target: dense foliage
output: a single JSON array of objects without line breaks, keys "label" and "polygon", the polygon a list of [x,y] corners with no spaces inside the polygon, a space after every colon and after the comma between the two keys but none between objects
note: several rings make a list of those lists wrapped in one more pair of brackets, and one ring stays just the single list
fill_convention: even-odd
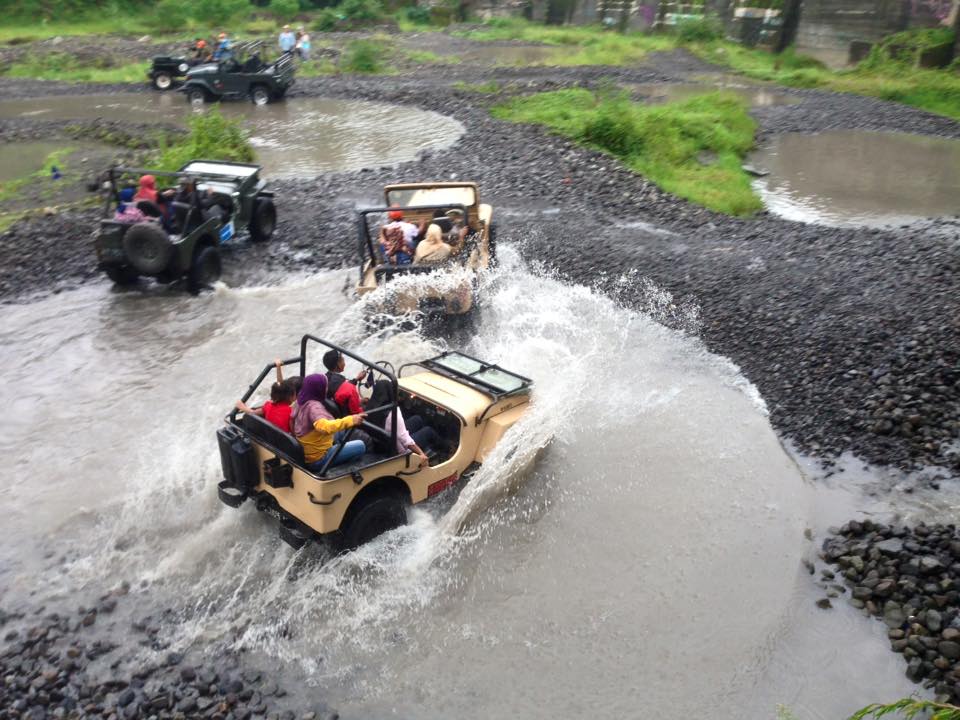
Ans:
[{"label": "dense foliage", "polygon": [[238,121],[226,118],[214,107],[206,111],[195,115],[189,122],[189,131],[173,143],[163,143],[156,164],[157,169],[162,170],[175,171],[193,159],[204,159],[243,162],[251,162],[256,158],[247,134]]}]

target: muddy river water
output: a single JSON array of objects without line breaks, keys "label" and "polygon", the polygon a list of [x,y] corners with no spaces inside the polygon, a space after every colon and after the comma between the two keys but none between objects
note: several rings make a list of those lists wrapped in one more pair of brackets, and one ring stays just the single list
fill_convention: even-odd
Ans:
[{"label": "muddy river water", "polygon": [[[248,102],[225,102],[218,105],[224,115],[241,120],[250,130],[252,144],[267,173],[275,177],[302,177],[332,171],[389,165],[412,159],[423,150],[450,146],[463,134],[463,126],[455,120],[440,114],[408,107],[361,101],[318,98],[300,98],[258,107]],[[33,118],[53,120],[121,118],[131,122],[184,124],[195,111],[180,92],[45,97],[0,102],[0,118]]]},{"label": "muddy river water", "polygon": [[[710,717],[774,717],[781,702],[805,719],[840,717],[865,703],[910,693],[900,657],[889,652],[881,627],[842,604],[830,613],[815,609],[818,592],[802,565],[827,525],[845,519],[865,501],[857,491],[813,483],[771,430],[762,399],[729,360],[708,353],[697,339],[663,327],[652,317],[620,307],[611,298],[534,273],[506,246],[501,269],[487,278],[478,324],[448,342],[393,328],[372,337],[363,332],[362,309],[343,291],[353,274],[338,271],[287,279],[277,286],[234,289],[227,283],[196,299],[158,286],[117,293],[101,283],[25,305],[0,307],[0,360],[7,370],[0,398],[5,409],[0,449],[9,464],[0,482],[5,539],[0,548],[0,601],[12,605],[26,598],[57,608],[126,578],[136,605],[171,608],[161,633],[174,649],[242,647],[295,679],[305,697],[318,692],[347,718],[680,717],[711,707]],[[533,408],[458,497],[449,493],[411,511],[411,524],[337,560],[309,548],[296,553],[279,540],[274,522],[246,506],[237,512],[219,504],[215,490],[220,474],[214,431],[234,400],[270,358],[293,355],[305,330],[339,341],[366,355],[399,363],[455,346],[529,376],[536,382]],[[935,512],[917,504],[899,509],[921,518]]]}]

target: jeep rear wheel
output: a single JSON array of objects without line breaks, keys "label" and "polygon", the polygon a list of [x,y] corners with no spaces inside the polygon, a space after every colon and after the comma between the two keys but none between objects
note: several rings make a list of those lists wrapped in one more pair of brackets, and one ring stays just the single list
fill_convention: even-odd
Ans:
[{"label": "jeep rear wheel", "polygon": [[249,229],[251,239],[255,242],[263,242],[269,240],[275,230],[276,222],[276,211],[273,202],[268,198],[258,198],[255,203],[253,214],[250,222]]},{"label": "jeep rear wheel", "polygon": [[346,527],[342,528],[340,542],[341,547],[346,550],[355,548],[373,539],[386,532],[406,524],[407,519],[405,502],[398,494],[388,494],[375,497],[350,514]]},{"label": "jeep rear wheel", "polygon": [[186,91],[187,100],[193,105],[204,104],[207,100],[207,93],[201,88],[194,87]]},{"label": "jeep rear wheel", "polygon": [[264,85],[254,85],[250,91],[250,98],[254,105],[261,106],[268,104],[270,102],[271,98],[269,90]]},{"label": "jeep rear wheel", "polygon": [[168,266],[173,250],[172,246],[166,233],[157,223],[151,222],[137,223],[129,228],[123,238],[123,246],[128,262],[139,272],[146,275],[154,275],[160,273]]},{"label": "jeep rear wheel", "polygon": [[155,74],[153,80],[153,84],[156,89],[163,91],[167,90],[173,85],[173,78],[168,72],[160,72]]},{"label": "jeep rear wheel", "polygon": [[134,283],[139,279],[139,274],[134,267],[127,266],[106,266],[105,271],[108,278],[115,284],[119,286],[126,286]]},{"label": "jeep rear wheel", "polygon": [[209,287],[221,277],[222,265],[219,250],[214,247],[207,246],[200,249],[195,255],[188,273],[188,290],[193,294],[197,294],[204,289]]}]

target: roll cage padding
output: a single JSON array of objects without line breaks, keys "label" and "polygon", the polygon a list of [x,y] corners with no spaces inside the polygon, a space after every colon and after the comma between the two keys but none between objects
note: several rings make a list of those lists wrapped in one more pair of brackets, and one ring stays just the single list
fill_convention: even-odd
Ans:
[{"label": "roll cage padding", "polygon": [[305,466],[305,460],[303,447],[297,438],[281,429],[261,416],[253,414],[244,414],[242,422],[243,429],[256,439],[260,441],[292,463],[301,466]]}]

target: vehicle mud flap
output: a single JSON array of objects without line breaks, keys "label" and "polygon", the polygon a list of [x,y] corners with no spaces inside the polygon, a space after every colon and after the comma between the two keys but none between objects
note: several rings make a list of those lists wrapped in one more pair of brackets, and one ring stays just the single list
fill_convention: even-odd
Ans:
[{"label": "vehicle mud flap", "polygon": [[218,496],[221,502],[232,508],[238,508],[247,498],[247,492],[234,486],[227,481],[221,481],[218,485]]},{"label": "vehicle mud flap", "polygon": [[300,523],[292,518],[286,517],[282,517],[280,521],[280,536],[282,540],[296,550],[300,549],[311,537],[312,531],[308,530]]},{"label": "vehicle mud flap", "polygon": [[255,487],[260,481],[255,450],[248,439],[236,428],[231,426],[224,426],[217,431],[223,475],[227,483],[245,492]]}]

